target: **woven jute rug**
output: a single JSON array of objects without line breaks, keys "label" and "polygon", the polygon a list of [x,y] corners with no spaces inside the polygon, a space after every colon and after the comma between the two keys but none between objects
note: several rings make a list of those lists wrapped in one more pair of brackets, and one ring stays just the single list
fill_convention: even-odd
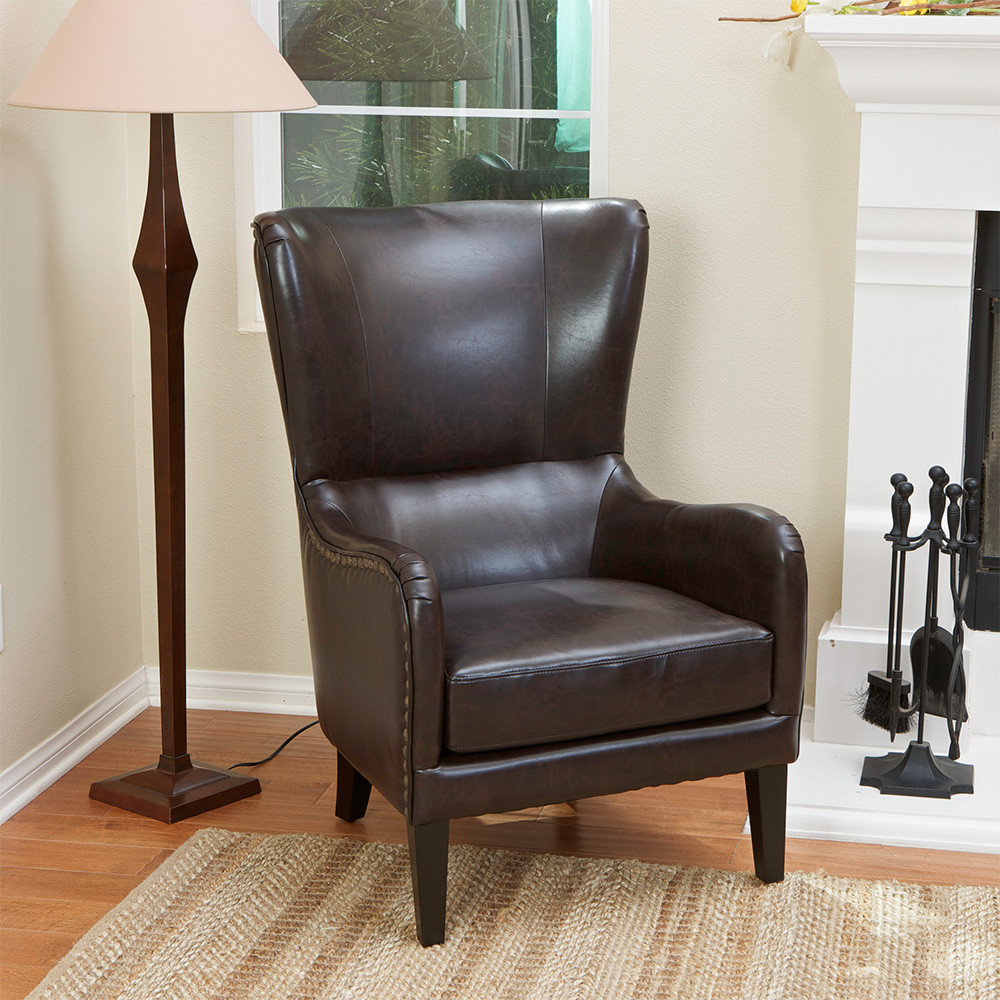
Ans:
[{"label": "woven jute rug", "polygon": [[311,1000],[324,997],[357,1000],[571,1000],[656,997],[685,1000],[996,1000],[1000,995],[1000,890],[983,887],[931,887],[797,873],[767,888],[750,875],[618,860],[597,860],[456,846],[450,852],[448,939],[444,945],[423,950],[415,940],[408,860],[403,846],[299,835],[264,836],[205,829],[194,836],[86,936],[30,996],[50,1000]]}]

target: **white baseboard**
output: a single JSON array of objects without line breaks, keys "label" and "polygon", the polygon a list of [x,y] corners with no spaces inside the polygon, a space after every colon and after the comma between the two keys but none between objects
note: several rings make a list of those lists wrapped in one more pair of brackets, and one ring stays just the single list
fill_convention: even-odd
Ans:
[{"label": "white baseboard", "polygon": [[[187,704],[189,708],[310,716],[315,717],[317,713],[312,675],[274,675],[257,673],[189,670],[187,676]],[[146,667],[146,684],[151,705],[160,705],[158,668]]]},{"label": "white baseboard", "polygon": [[115,733],[149,706],[145,670],[141,668],[96,701],[66,725],[0,774],[0,823],[6,820],[71,769]]},{"label": "white baseboard", "polygon": [[[0,824],[8,819],[149,706],[159,706],[159,681],[157,668],[141,668],[91,705],[65,726],[0,774]],[[188,671],[188,708],[315,716],[316,711],[312,677],[212,671]]]}]

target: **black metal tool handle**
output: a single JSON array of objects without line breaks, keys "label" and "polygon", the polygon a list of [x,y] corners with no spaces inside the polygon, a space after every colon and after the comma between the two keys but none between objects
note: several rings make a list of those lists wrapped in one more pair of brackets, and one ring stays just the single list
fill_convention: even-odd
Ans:
[{"label": "black metal tool handle", "polygon": [[909,500],[914,491],[913,484],[904,479],[896,487],[899,500],[898,507],[899,537],[897,543],[903,550],[908,546],[908,530],[912,510]]},{"label": "black metal tool handle", "polygon": [[947,544],[941,524],[945,511],[946,499],[945,488],[949,481],[948,473],[941,466],[932,466],[928,473],[931,480],[928,499],[930,518],[925,534],[931,542],[928,554],[928,602],[930,618],[925,617],[925,627],[929,629],[927,637],[937,625],[938,585],[938,551]]},{"label": "black metal tool handle", "polygon": [[895,473],[890,478],[890,484],[893,488],[893,495],[891,501],[891,506],[892,528],[884,537],[888,540],[894,541],[900,538],[903,533],[901,528],[900,519],[900,507],[903,498],[901,496],[898,488],[902,483],[907,481],[906,475],[902,473]]},{"label": "black metal tool handle", "polygon": [[946,471],[940,466],[933,466],[928,473],[931,480],[931,486],[929,490],[929,502],[930,518],[927,528],[927,535],[934,535],[943,540],[943,535],[941,522],[945,512],[945,487],[949,481],[949,477]]},{"label": "black metal tool handle", "polygon": [[914,490],[913,485],[904,479],[896,488],[899,499],[898,509],[900,536],[893,544],[899,551],[899,568],[895,618],[895,632],[893,646],[893,667],[891,677],[892,686],[890,701],[890,740],[894,742],[900,719],[904,715],[913,715],[914,706],[905,711],[900,708],[900,693],[902,681],[901,668],[902,633],[902,617],[905,588],[905,566],[907,549],[909,545],[908,532],[911,510],[909,499]]},{"label": "black metal tool handle", "polygon": [[951,563],[950,568],[951,588],[953,603],[958,601],[958,556],[962,548],[963,531],[961,526],[962,514],[960,502],[965,496],[965,490],[957,483],[952,483],[946,489],[946,495],[949,501],[947,510],[948,540],[944,547],[944,551],[949,555]]},{"label": "black metal tool handle", "polygon": [[892,528],[885,538],[893,542],[891,562],[887,635],[886,676],[891,679],[894,653],[893,642],[895,632],[895,620],[899,551],[896,544],[901,535],[900,510],[903,499],[899,491],[899,486],[907,480],[904,473],[895,473],[890,478],[890,484],[893,488],[891,504]]},{"label": "black metal tool handle", "polygon": [[970,547],[978,545],[979,509],[979,482],[973,478],[967,478],[964,483],[965,491],[965,498],[962,511],[962,520],[963,524],[962,541],[963,545]]},{"label": "black metal tool handle", "polygon": [[960,500],[964,494],[962,486],[956,482],[948,485],[944,491],[948,501],[947,510],[948,539],[946,549],[952,555],[958,552],[961,541],[961,530],[960,526],[961,514]]}]

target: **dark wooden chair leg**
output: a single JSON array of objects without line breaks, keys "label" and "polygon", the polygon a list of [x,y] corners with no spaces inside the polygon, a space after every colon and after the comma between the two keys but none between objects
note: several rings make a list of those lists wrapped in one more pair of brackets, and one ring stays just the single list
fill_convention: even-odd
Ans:
[{"label": "dark wooden chair leg", "polygon": [[787,770],[787,765],[775,765],[745,772],[745,780],[755,871],[758,878],[766,884],[781,881],[784,876]]},{"label": "dark wooden chair leg", "polygon": [[362,818],[366,811],[372,786],[350,763],[338,750],[337,757],[337,770],[335,814],[337,818],[350,823]]},{"label": "dark wooden chair leg", "polygon": [[417,937],[423,947],[444,943],[445,933],[449,821],[444,821],[417,826],[407,823]]}]

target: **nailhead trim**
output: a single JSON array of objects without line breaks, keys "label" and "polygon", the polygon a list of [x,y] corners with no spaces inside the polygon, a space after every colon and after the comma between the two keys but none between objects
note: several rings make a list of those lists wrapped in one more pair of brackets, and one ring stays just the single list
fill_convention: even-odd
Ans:
[{"label": "nailhead trim", "polygon": [[[349,555],[332,548],[328,543],[319,538],[312,526],[306,522],[306,536],[318,553],[331,563],[335,565],[371,571],[385,577],[392,582],[402,597],[402,585],[396,576],[389,570],[384,562],[374,557]],[[405,806],[409,811],[409,746],[410,742],[409,717],[411,696],[410,685],[410,658],[408,624],[404,618],[403,631],[403,648],[405,656],[403,667],[405,686],[403,710],[403,758],[402,762],[403,796]],[[407,601],[403,598],[404,610]]]}]

